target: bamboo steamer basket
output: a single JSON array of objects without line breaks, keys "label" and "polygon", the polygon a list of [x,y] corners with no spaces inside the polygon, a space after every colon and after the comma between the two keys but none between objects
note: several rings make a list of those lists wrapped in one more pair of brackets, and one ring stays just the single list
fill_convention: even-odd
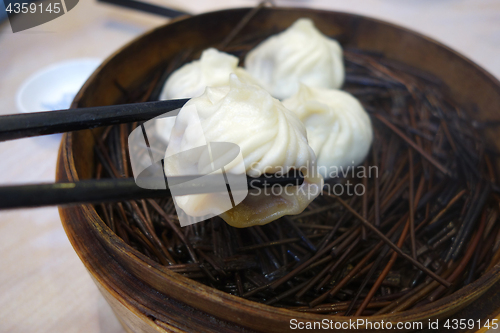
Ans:
[{"label": "bamboo steamer basket", "polygon": [[[300,313],[261,304],[222,292],[172,272],[127,245],[107,227],[92,205],[60,207],[60,216],[68,238],[96,284],[127,332],[290,332],[290,319],[307,322],[326,319],[340,322],[350,320],[345,317]],[[478,112],[472,116],[479,120],[500,120],[500,82],[468,59],[433,40],[406,29],[377,20],[352,14],[306,9],[280,8],[262,8],[235,38],[234,44],[252,35],[262,39],[289,26],[298,18],[310,17],[324,34],[337,36],[344,46],[383,53],[386,58],[398,61],[433,74],[449,86],[450,92],[457,102],[466,105],[476,104]],[[249,10],[244,8],[219,11],[176,19],[139,37],[108,58],[92,75],[75,98],[73,107],[85,107],[118,104],[123,100],[123,91],[117,87],[117,83],[129,92],[152,79],[151,75],[185,49],[194,48],[201,50],[222,41]],[[500,265],[496,265],[474,282],[452,294],[418,309],[368,318],[373,321],[381,320],[393,322],[421,321],[425,324],[430,319],[447,318],[468,306],[488,291],[492,294],[498,287],[491,288],[500,280]],[[103,129],[95,129],[64,134],[61,144],[57,166],[57,181],[69,181],[93,178],[94,166],[94,134],[99,134]],[[492,133],[484,133],[498,145],[499,141]],[[349,317],[356,320],[364,317]]]}]

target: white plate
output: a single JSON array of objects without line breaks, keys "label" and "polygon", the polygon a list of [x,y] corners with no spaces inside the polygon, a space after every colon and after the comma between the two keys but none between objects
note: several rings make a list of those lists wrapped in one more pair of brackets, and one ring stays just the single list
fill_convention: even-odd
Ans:
[{"label": "white plate", "polygon": [[69,108],[72,101],[77,93],[88,78],[103,60],[96,58],[80,58],[57,63],[42,69],[31,76],[22,84],[18,91],[16,98],[17,109],[21,112],[49,111]]}]

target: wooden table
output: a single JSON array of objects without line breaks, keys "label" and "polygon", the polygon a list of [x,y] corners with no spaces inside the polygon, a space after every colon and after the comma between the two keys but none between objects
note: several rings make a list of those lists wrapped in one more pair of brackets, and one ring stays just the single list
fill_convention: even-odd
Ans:
[{"label": "wooden table", "polygon": [[[97,290],[64,234],[56,207],[0,212],[0,332],[102,332],[111,333],[123,331],[110,309]],[[149,29],[166,22],[164,18],[98,3],[92,0],[81,0],[77,7],[58,19],[26,31],[13,34],[7,22],[0,25],[0,114],[16,113],[15,95],[22,82],[37,70],[51,64],[72,58],[93,57],[105,58],[125,43]],[[378,18],[404,26],[435,38],[472,59],[496,76],[500,78],[500,1],[496,0],[353,0],[349,1],[331,0],[291,1],[277,0],[279,6],[302,6],[358,13]],[[58,137],[51,136],[0,143],[0,184],[54,181],[57,150],[59,143]],[[155,2],[193,13],[231,7],[253,6],[257,1],[245,0],[193,1],[170,0]]]}]

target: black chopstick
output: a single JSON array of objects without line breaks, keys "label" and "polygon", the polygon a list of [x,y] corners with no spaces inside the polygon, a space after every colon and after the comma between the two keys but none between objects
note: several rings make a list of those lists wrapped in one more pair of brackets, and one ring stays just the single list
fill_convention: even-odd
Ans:
[{"label": "black chopstick", "polygon": [[5,141],[28,137],[73,131],[136,121],[146,121],[170,111],[180,108],[189,100],[187,99],[158,101],[117,105],[62,110],[0,116],[0,141]]},{"label": "black chopstick", "polygon": [[152,4],[134,0],[97,0],[97,1],[111,4],[123,7],[137,10],[166,17],[170,18],[174,18],[180,16],[186,15],[190,15],[189,13],[180,11],[165,7],[159,6]]},{"label": "black chopstick", "polygon": [[[98,179],[46,184],[37,184],[6,186],[0,187],[0,210],[8,209],[77,204],[121,201],[163,197],[172,194],[170,189],[157,190],[145,189],[137,186],[133,178],[122,178],[120,179]],[[226,184],[220,185],[220,176],[208,175],[202,179],[197,176],[191,176],[169,177],[169,184],[177,184],[175,190],[176,195],[212,193],[216,187],[227,192]],[[274,186],[301,185],[304,180],[302,174],[298,173],[296,175],[270,176],[264,176],[257,178],[247,177],[247,188],[254,189]],[[226,173],[227,181],[231,185],[233,175]]]}]

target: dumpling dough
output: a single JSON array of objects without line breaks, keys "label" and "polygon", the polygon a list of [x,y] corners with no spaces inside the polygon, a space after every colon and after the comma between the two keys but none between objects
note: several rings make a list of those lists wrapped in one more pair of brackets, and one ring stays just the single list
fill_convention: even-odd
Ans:
[{"label": "dumpling dough", "polygon": [[299,90],[299,82],[312,87],[329,88],[336,89],[342,86],[345,74],[344,70],[342,48],[338,42],[323,35],[314,25],[313,20],[301,18],[283,32],[268,38],[254,49],[249,52],[245,60],[245,67],[249,73],[259,81],[260,85],[266,89],[276,98],[283,99],[290,97]]},{"label": "dumpling dough", "polygon": [[[243,83],[232,73],[228,87],[208,88],[202,96],[191,99],[181,110],[172,131],[171,140],[166,152],[165,169],[167,175],[177,175],[186,172],[170,161],[168,157],[193,147],[202,146],[205,142],[229,142],[237,144],[241,149],[246,174],[255,177],[265,174],[285,174],[292,168],[300,170],[306,179],[300,187],[289,186],[285,192],[273,194],[266,193],[261,189],[251,189],[248,195],[240,204],[220,215],[228,224],[237,227],[243,227],[266,224],[284,215],[299,214],[321,191],[324,179],[316,172],[315,155],[307,141],[305,127],[295,114],[287,109],[276,99],[263,89],[255,85]],[[214,194],[176,196],[176,203],[190,216],[202,216],[215,212],[222,205],[221,198]],[[203,133],[195,129],[197,123],[193,119],[195,112],[188,112],[195,105]],[[224,170],[230,173],[235,171],[229,164]]]},{"label": "dumpling dough", "polygon": [[308,142],[316,154],[319,173],[325,178],[337,177],[342,172],[341,168],[353,167],[363,162],[368,152],[372,142],[373,136],[371,121],[368,115],[358,100],[351,95],[343,91],[308,87],[301,84],[299,92],[283,102],[285,107],[295,112],[300,119],[305,125],[307,132]]},{"label": "dumpling dough", "polygon": [[185,65],[175,71],[170,75],[165,84],[160,95],[160,100],[188,98],[197,97],[204,93],[206,86],[214,87],[228,85],[229,81],[229,75],[234,72],[242,81],[250,83],[257,83],[243,68],[238,67],[238,58],[232,55],[217,50],[212,47],[203,51],[201,58]]}]

